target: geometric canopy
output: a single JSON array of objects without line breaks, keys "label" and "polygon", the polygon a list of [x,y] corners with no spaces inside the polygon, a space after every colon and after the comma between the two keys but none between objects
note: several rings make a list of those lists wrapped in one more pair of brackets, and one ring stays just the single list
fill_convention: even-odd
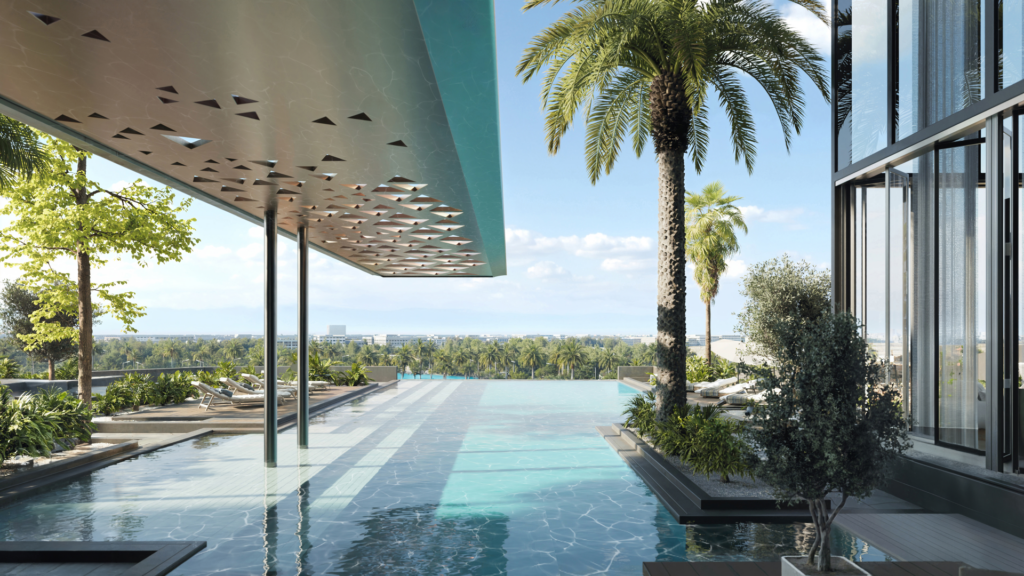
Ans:
[{"label": "geometric canopy", "polygon": [[0,4],[0,112],[64,139],[176,189],[257,223],[266,210],[275,208],[281,233],[292,237],[300,225],[308,225],[310,244],[320,252],[382,277],[496,276],[506,274],[492,1],[488,0],[176,0],[172,2],[139,2],[132,0],[7,0]]}]

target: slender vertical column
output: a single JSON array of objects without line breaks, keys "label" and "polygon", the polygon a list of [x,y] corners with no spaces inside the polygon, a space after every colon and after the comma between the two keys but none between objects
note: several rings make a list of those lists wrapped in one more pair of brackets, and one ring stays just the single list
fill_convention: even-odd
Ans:
[{"label": "slender vertical column", "polygon": [[264,459],[266,467],[276,467],[277,459],[277,361],[276,346],[277,324],[276,319],[277,289],[277,239],[276,212],[271,209],[264,213],[264,246],[265,250],[264,285],[264,361],[265,368],[264,379],[265,384],[264,399]]},{"label": "slender vertical column", "polygon": [[1006,445],[1003,404],[1003,364],[1002,359],[1005,335],[1002,329],[1003,321],[1002,258],[1005,247],[1002,240],[1003,154],[1003,123],[1000,114],[988,118],[986,124],[986,169],[987,175],[984,193],[986,197],[985,263],[986,285],[986,364],[985,368],[987,409],[985,446],[986,469],[1002,472],[1004,467],[1003,460]]},{"label": "slender vertical column", "polygon": [[886,386],[891,383],[893,370],[891,348],[891,327],[890,323],[891,315],[891,215],[891,190],[893,183],[893,177],[892,170],[886,170],[885,179],[886,186],[885,191],[885,272],[884,276],[885,282],[885,342],[884,346],[886,362]]},{"label": "slender vertical column", "polygon": [[297,439],[299,448],[308,448],[309,426],[309,358],[308,307],[308,273],[309,269],[308,228],[302,225],[298,229],[297,241],[298,261],[297,279],[298,285],[298,323],[297,332],[298,362]]}]

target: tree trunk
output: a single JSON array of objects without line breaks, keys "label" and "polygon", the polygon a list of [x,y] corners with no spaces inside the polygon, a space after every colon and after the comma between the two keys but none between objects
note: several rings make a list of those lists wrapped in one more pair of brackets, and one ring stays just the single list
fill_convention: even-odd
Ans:
[{"label": "tree trunk", "polygon": [[709,369],[712,365],[711,336],[711,305],[709,300],[706,304],[706,358]]},{"label": "tree trunk", "polygon": [[[84,246],[80,242],[76,250],[78,281],[79,348],[78,353],[78,391],[79,397],[87,406],[91,406],[92,388],[93,334],[93,323],[91,299],[91,271],[89,254],[83,251]],[[76,191],[76,204],[83,205],[88,202],[87,192],[84,188]],[[86,173],[86,157],[81,157],[78,161],[78,172]]]},{"label": "tree trunk", "polygon": [[52,381],[55,380],[55,363],[53,359],[47,358],[48,366],[48,379]]},{"label": "tree trunk", "polygon": [[658,421],[667,421],[675,407],[686,403],[686,352],[685,289],[686,285],[684,204],[685,200],[685,160],[691,116],[682,79],[676,74],[662,74],[653,79],[650,92],[651,132],[659,167],[659,183],[657,337],[655,371],[658,383],[657,389],[656,416]]}]

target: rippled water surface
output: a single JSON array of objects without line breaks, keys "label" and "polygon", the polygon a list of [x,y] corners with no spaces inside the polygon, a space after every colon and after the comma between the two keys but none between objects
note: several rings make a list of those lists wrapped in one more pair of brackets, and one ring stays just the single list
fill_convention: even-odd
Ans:
[{"label": "rippled water surface", "polygon": [[[206,540],[209,547],[178,569],[175,574],[639,574],[642,560],[771,560],[806,549],[811,537],[803,524],[680,526],[593,428],[619,420],[622,408],[634,391],[613,381],[408,381],[313,419],[309,450],[298,452],[293,431],[281,434],[279,468],[263,468],[261,435],[203,437],[111,466],[0,510],[0,540]],[[884,560],[883,555],[835,527],[833,552],[859,559]]]}]

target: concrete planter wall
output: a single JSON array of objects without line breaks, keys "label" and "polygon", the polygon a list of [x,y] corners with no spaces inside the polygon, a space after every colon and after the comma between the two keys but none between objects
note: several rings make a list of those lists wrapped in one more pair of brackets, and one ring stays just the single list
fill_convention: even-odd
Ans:
[{"label": "concrete planter wall", "polygon": [[[810,572],[805,572],[801,569],[807,558],[803,556],[783,556],[781,560],[781,576],[805,576],[809,573],[818,574],[816,569]],[[839,572],[848,574],[855,573],[864,576],[871,576],[871,574],[856,564],[842,557],[832,556],[832,567],[834,572]]]},{"label": "concrete planter wall", "polygon": [[646,383],[649,379],[649,374],[654,372],[654,366],[621,366],[617,368],[617,379],[621,380],[625,378],[630,378]]}]

